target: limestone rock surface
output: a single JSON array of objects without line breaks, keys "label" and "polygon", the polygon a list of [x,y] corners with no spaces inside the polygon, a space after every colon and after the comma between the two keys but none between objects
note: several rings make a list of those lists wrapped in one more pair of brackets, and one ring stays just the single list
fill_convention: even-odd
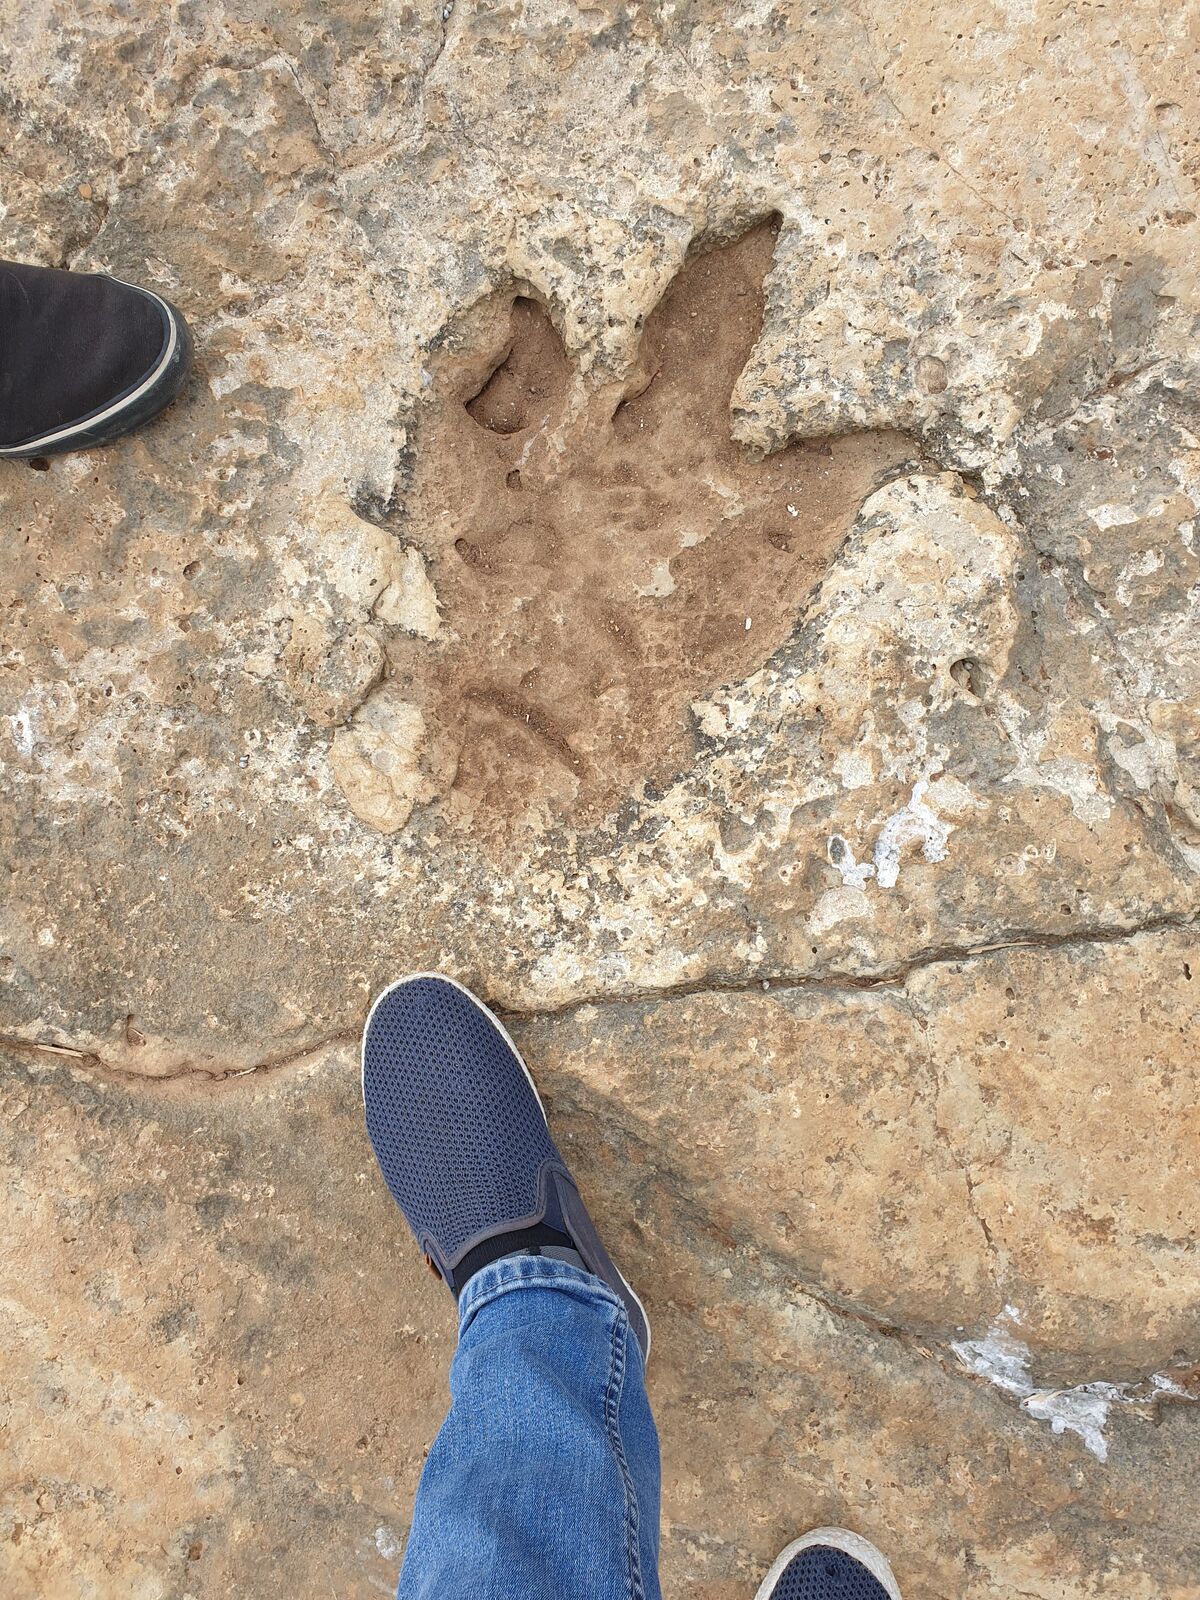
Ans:
[{"label": "limestone rock surface", "polygon": [[150,427],[105,451],[0,467],[0,999],[6,1198],[0,1581],[15,1596],[370,1595],[393,1585],[420,1461],[438,1420],[452,1329],[386,1207],[357,1126],[353,1048],[372,993],[401,970],[447,969],[501,1008],[526,1047],[600,1214],[656,1319],[655,1389],[665,1445],[664,1577],[675,1595],[743,1596],[798,1525],[847,1520],[887,1545],[911,1599],[1196,1600],[1200,1323],[1196,1218],[1200,840],[1200,324],[1196,21],[1182,8],[876,0],[844,5],[307,0],[151,7],[0,0],[0,257],[114,272],[168,293],[195,326],[197,365],[180,402]]},{"label": "limestone rock surface", "polygon": [[[1196,1030],[1200,1024],[1189,937],[1175,932],[930,963],[899,985],[725,993],[584,1005],[512,1026],[544,1095],[555,1131],[617,1256],[644,1296],[656,1333],[649,1378],[664,1448],[664,1584],[668,1594],[747,1595],[799,1521],[853,1523],[891,1552],[905,1594],[983,1600],[1008,1594],[1190,1597],[1199,1551],[1195,1519],[1183,1515],[1200,1462],[1200,1370],[1195,1355]],[[115,1079],[46,1053],[5,1061],[1,1147],[12,1222],[2,1247],[5,1441],[16,1471],[0,1522],[8,1593],[48,1600],[77,1594],[80,1565],[101,1594],[270,1593],[272,1583],[365,1596],[390,1587],[405,1541],[416,1478],[441,1416],[454,1333],[451,1301],[432,1283],[378,1175],[361,1123],[356,1052],[338,1045],[292,1065],[223,1081]]]}]

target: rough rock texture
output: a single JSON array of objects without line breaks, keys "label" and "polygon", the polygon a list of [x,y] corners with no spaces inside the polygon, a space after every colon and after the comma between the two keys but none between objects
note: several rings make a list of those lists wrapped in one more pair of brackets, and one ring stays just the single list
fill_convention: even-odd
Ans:
[{"label": "rough rock texture", "polygon": [[[649,1379],[664,1441],[664,1584],[674,1594],[744,1596],[800,1522],[851,1522],[892,1552],[906,1596],[1194,1596],[1200,1543],[1189,1505],[1200,1460],[1195,1319],[1200,1282],[1194,1238],[1200,985],[1188,978],[1191,938],[1174,932],[937,962],[890,987],[733,992],[583,1006],[515,1026],[561,1140],[615,1250],[645,1295],[656,1333]],[[334,1046],[299,1064],[204,1085],[191,1073],[165,1084],[112,1078],[39,1053],[9,1059],[0,1113],[12,1221],[3,1250],[4,1423],[14,1463],[0,1534],[15,1596],[376,1593],[392,1581],[424,1452],[440,1420],[453,1327],[449,1298],[432,1286],[377,1173],[361,1124],[355,1051]]]},{"label": "rough rock texture", "polygon": [[1195,1597],[1200,1335],[1196,1221],[1200,749],[1197,24],[1183,7],[1032,4],[686,5],[194,3],[158,8],[0,0],[0,256],[107,269],[164,289],[195,322],[198,366],[183,399],[155,426],[107,451],[0,469],[1,1032],[7,1040],[4,1145],[15,1224],[5,1242],[4,1591],[32,1595],[370,1594],[392,1583],[420,1458],[437,1420],[451,1325],[393,1226],[357,1130],[351,1045],[373,990],[399,969],[445,967],[511,1013],[653,1318],[666,1465],[664,1571],[674,1594],[746,1595],[777,1544],[803,1523],[844,1519],[885,1541],[911,1596]]}]

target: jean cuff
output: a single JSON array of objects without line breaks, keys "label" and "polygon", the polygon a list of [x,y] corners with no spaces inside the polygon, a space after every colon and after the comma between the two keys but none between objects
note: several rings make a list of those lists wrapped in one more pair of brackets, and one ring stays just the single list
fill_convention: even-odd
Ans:
[{"label": "jean cuff", "polygon": [[507,1293],[531,1288],[564,1292],[576,1298],[626,1315],[624,1303],[598,1276],[551,1257],[524,1255],[502,1257],[482,1268],[470,1278],[458,1301],[460,1338],[473,1318],[485,1305]]}]

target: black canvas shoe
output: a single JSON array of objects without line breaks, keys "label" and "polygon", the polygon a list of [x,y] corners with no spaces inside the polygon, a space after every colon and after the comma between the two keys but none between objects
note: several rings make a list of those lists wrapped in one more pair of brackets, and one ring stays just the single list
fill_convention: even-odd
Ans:
[{"label": "black canvas shoe", "polygon": [[775,1561],[757,1593],[756,1600],[901,1600],[900,1591],[887,1560],[869,1541],[845,1529],[824,1527],[812,1530],[786,1547]]},{"label": "black canvas shoe", "polygon": [[365,1026],[362,1048],[362,1081],[367,1130],[382,1173],[429,1263],[456,1295],[475,1271],[501,1256],[522,1253],[557,1256],[600,1278],[622,1301],[644,1356],[649,1354],[650,1331],[641,1303],[605,1250],[565,1163],[552,1140],[538,1092],[512,1039],[486,1006],[457,981],[425,972],[395,982],[376,999]]},{"label": "black canvas shoe", "polygon": [[86,274],[0,261],[0,457],[30,458],[77,450],[108,442],[140,426],[166,406],[183,386],[191,359],[192,341],[182,315],[168,302],[152,292],[101,274]]}]

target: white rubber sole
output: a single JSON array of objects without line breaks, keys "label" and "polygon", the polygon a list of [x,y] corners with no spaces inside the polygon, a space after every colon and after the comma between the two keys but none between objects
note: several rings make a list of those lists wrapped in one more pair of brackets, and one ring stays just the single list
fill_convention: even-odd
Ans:
[{"label": "white rubber sole", "polygon": [[[448,984],[457,990],[485,1015],[500,1033],[520,1064],[548,1128],[545,1109],[536,1085],[520,1050],[503,1024],[486,1004],[479,999],[467,986],[443,973],[425,971],[408,974],[386,986],[371,1005],[363,1030],[360,1046],[360,1090],[365,1111],[365,1047],[367,1035],[376,1009],[391,993],[405,985],[423,979],[434,979]],[[648,1363],[652,1339],[651,1325],[643,1304],[618,1266],[617,1271],[631,1299],[638,1305],[647,1333],[646,1359]]]},{"label": "white rubber sole", "polygon": [[13,449],[0,449],[0,456],[19,455],[23,456],[69,440],[72,436],[84,434],[112,420],[135,405],[159,380],[169,367],[175,355],[179,341],[179,330],[170,306],[151,290],[114,278],[113,280],[140,292],[160,306],[166,316],[170,332],[164,352],[155,366],[135,389],[99,413],[81,422],[73,423],[29,441]]},{"label": "white rubber sole", "polygon": [[890,1600],[902,1600],[900,1591],[889,1564],[880,1551],[866,1539],[846,1529],[825,1527],[812,1530],[789,1544],[779,1555],[758,1589],[755,1600],[769,1600],[788,1564],[803,1550],[819,1545],[835,1548],[859,1562],[884,1589]]}]

